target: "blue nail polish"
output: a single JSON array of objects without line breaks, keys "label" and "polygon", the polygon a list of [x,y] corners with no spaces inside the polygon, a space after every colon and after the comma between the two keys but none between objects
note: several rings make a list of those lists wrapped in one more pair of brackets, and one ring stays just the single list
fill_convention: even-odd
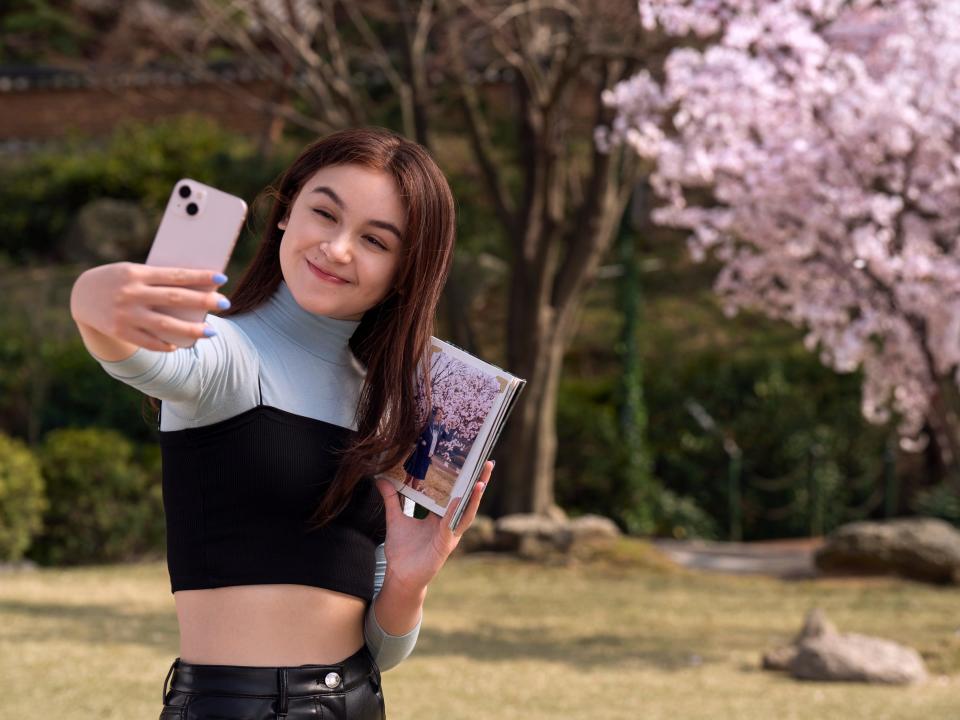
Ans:
[{"label": "blue nail polish", "polygon": [[217,333],[212,327],[208,326],[207,325],[204,329],[204,336],[207,337],[212,337],[217,335]]},{"label": "blue nail polish", "polygon": [[227,276],[221,273],[216,273],[213,277],[213,282],[217,284],[223,284],[227,282]]},{"label": "blue nail polish", "polygon": [[219,309],[228,309],[231,304],[228,298],[220,298],[217,304]]}]

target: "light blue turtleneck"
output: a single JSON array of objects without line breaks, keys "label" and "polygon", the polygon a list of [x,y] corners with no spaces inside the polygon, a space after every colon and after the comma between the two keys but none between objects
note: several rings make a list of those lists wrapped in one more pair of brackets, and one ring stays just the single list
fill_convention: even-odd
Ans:
[{"label": "light blue turtleneck", "polygon": [[[140,348],[125,360],[112,362],[95,358],[109,375],[153,397],[162,399],[161,430],[166,431],[208,425],[232,417],[257,405],[261,387],[263,404],[356,430],[355,414],[364,375],[347,344],[360,321],[341,320],[308,312],[298,304],[284,281],[273,296],[255,310],[226,318],[208,315],[206,321],[217,333],[214,337],[199,339],[192,348],[183,348],[167,353]],[[396,636],[386,633],[377,622],[371,601],[366,614],[364,631],[366,642],[382,671],[394,667],[411,653],[419,636],[420,622],[406,635]],[[382,544],[376,550],[375,593],[381,589],[387,564]]]}]

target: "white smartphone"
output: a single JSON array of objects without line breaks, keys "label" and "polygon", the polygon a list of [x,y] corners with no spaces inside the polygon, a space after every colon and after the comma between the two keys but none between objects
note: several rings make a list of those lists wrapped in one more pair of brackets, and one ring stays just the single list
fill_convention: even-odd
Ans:
[{"label": "white smartphone", "polygon": [[[183,178],[175,184],[146,261],[146,265],[203,269],[222,273],[226,268],[247,212],[247,204],[240,198],[189,178]],[[187,309],[158,306],[159,311],[190,322],[203,322],[207,313],[202,309]],[[183,340],[160,338],[182,347],[191,347],[194,341],[184,346]]]}]

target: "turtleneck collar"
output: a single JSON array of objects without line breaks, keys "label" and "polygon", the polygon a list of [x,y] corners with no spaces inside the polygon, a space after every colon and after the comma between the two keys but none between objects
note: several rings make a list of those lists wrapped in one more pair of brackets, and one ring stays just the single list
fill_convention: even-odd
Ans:
[{"label": "turtleneck collar", "polygon": [[352,354],[348,345],[349,339],[359,325],[360,321],[338,319],[309,312],[298,304],[285,281],[281,280],[278,290],[265,302],[253,310],[256,315],[274,330],[308,352],[329,362],[340,365],[350,365]]}]

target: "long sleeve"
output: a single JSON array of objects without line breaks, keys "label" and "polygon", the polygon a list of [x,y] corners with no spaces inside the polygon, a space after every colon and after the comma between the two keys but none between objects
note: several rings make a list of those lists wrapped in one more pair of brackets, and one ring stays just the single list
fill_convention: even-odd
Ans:
[{"label": "long sleeve", "polygon": [[191,348],[180,348],[170,353],[139,348],[128,358],[118,361],[109,361],[93,356],[110,376],[164,402],[163,415],[174,414],[164,425],[178,426],[185,421],[191,424],[199,422],[208,423],[232,416],[256,404],[258,360],[257,352],[244,332],[227,319],[207,315],[207,323],[219,333],[211,338],[199,339]]},{"label": "long sleeve", "polygon": [[[414,648],[417,641],[422,623],[422,615],[416,626],[404,635],[391,635],[382,629],[377,620],[374,609],[374,602],[370,601],[365,618],[364,629],[365,641],[381,671],[385,671],[396,666],[410,655]],[[386,561],[384,549],[384,545],[380,544],[376,549],[376,563],[374,587],[374,599],[382,587],[386,570]]]}]

